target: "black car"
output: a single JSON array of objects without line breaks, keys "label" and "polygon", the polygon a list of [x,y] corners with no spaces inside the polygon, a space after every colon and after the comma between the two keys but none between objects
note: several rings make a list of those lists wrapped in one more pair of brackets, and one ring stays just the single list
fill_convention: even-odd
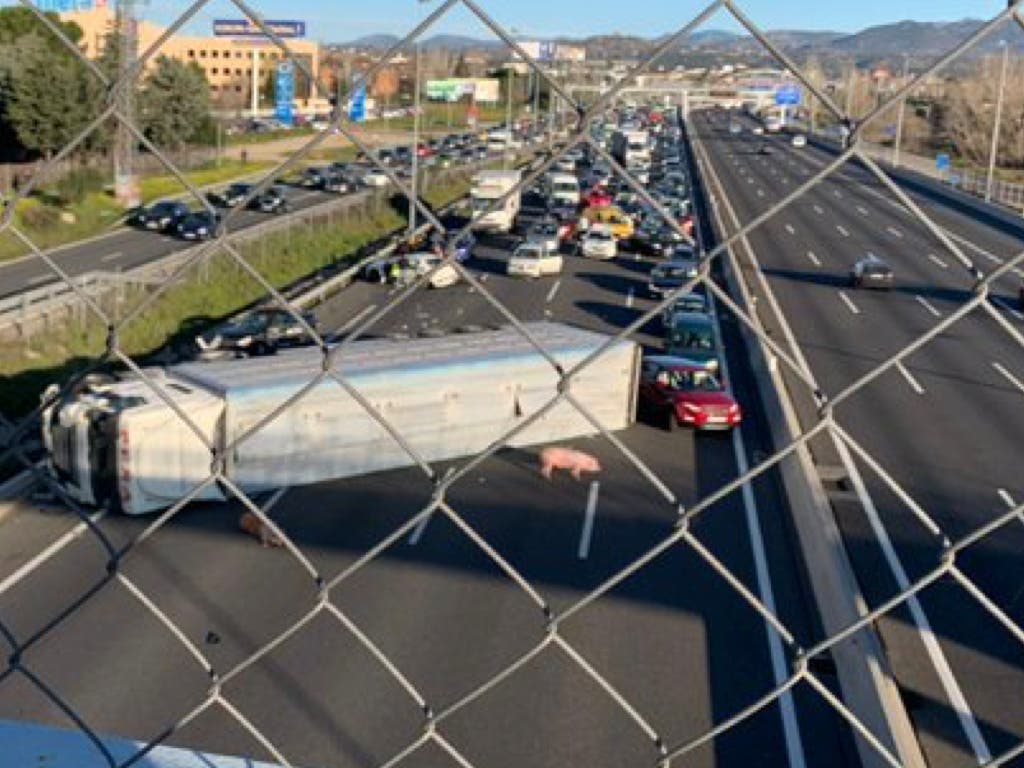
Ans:
[{"label": "black car", "polygon": [[657,219],[650,219],[636,229],[629,243],[631,250],[644,255],[660,257],[669,257],[692,258],[692,249],[681,234],[665,222]]},{"label": "black car", "polygon": [[198,211],[187,216],[176,225],[176,233],[179,238],[186,240],[205,240],[214,236],[221,220],[219,216],[205,211]]},{"label": "black car", "polygon": [[253,188],[253,184],[243,183],[233,183],[222,192],[210,196],[210,201],[214,204],[226,208],[232,208],[243,202],[248,196]]},{"label": "black car", "polygon": [[872,288],[887,289],[892,287],[894,282],[894,273],[890,265],[875,255],[870,253],[855,263],[851,269],[850,276],[851,286],[857,288]]},{"label": "black car", "polygon": [[267,213],[285,213],[291,210],[291,205],[282,186],[276,185],[270,187],[251,200],[248,207],[253,210],[256,210]]},{"label": "black car", "polygon": [[[238,355],[257,356],[273,354],[281,347],[306,345],[312,343],[312,339],[301,323],[290,313],[281,309],[267,308],[254,311],[196,337],[196,343],[201,355],[211,355],[228,352]],[[316,329],[316,318],[310,314],[302,314],[303,318],[309,326]]]},{"label": "black car", "polygon": [[147,208],[140,209],[135,216],[134,220],[137,225],[145,229],[163,232],[173,230],[179,222],[188,216],[191,212],[187,205],[181,202],[171,201],[161,201]]},{"label": "black car", "polygon": [[319,187],[322,191],[340,194],[346,194],[354,189],[352,181],[345,175],[338,172],[330,171],[324,173],[321,177]]},{"label": "black car", "polygon": [[310,167],[305,170],[301,179],[298,185],[308,188],[322,188],[324,178],[329,173],[329,169],[321,167]]}]

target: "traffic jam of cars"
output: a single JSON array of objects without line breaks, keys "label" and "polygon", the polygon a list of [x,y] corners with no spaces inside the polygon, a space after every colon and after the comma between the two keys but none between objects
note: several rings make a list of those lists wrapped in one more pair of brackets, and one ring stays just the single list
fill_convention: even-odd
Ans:
[{"label": "traffic jam of cars", "polygon": [[[358,275],[364,282],[393,292],[424,279],[425,290],[444,290],[463,282],[461,268],[486,279],[485,272],[498,270],[506,279],[540,284],[545,293],[558,289],[551,284],[563,278],[576,279],[576,270],[590,261],[629,266],[631,274],[644,270],[643,299],[659,303],[698,277],[701,267],[692,240],[694,224],[682,130],[673,113],[643,107],[621,110],[591,130],[615,162],[644,184],[649,200],[640,195],[596,150],[575,148],[566,153],[526,190],[517,191],[525,171],[493,163],[475,172],[466,206],[471,229],[452,243],[436,233],[406,237],[361,264]],[[742,411],[724,379],[720,333],[711,300],[700,287],[677,296],[644,330],[662,341],[647,346],[637,385],[639,417],[662,428],[687,427],[698,430],[729,430],[742,422]],[[313,342],[302,322],[286,311],[266,308],[246,313],[196,337],[194,353],[199,359],[272,355],[283,348]],[[493,159],[537,140],[541,133],[497,128],[478,139],[451,137],[422,145],[420,159],[443,156],[475,162],[480,147]],[[204,213],[186,212],[179,203],[159,203],[144,213],[145,226],[162,230],[175,225],[182,237],[215,227],[216,221]],[[295,185],[324,191],[332,184],[351,191],[374,185],[351,164],[305,168]],[[400,175],[409,167],[413,151],[408,147],[380,150],[377,159]],[[268,213],[287,203],[287,192],[274,185],[248,203]],[[253,187],[235,183],[215,196],[219,206],[237,205],[248,197]],[[316,328],[315,316],[302,316],[308,326]],[[449,251],[460,268],[444,260]]]},{"label": "traffic jam of cars", "polygon": [[[353,161],[342,161],[307,167],[277,180],[254,196],[255,183],[236,182],[204,194],[213,211],[191,205],[186,199],[159,200],[132,212],[128,222],[137,228],[188,241],[207,240],[217,235],[223,213],[245,202],[247,210],[270,215],[284,214],[294,211],[300,195],[307,198],[312,193],[341,196],[353,194],[366,189],[385,188],[393,182],[381,166],[386,166],[398,179],[411,180],[414,154],[412,146],[391,146],[374,150],[374,161],[360,152]],[[416,165],[421,169],[446,169],[477,164],[493,160],[509,150],[540,143],[546,137],[543,131],[536,129],[518,133],[513,141],[511,132],[506,131],[507,141],[496,141],[493,137],[502,133],[501,128],[477,133],[451,134],[418,142],[415,152]]]},{"label": "traffic jam of cars", "polygon": [[[475,174],[468,204],[474,232],[456,244],[454,259],[467,271],[484,278],[496,269],[507,278],[538,282],[543,293],[558,290],[554,283],[571,272],[566,265],[597,261],[630,265],[631,273],[642,267],[646,274],[646,299],[660,302],[699,276],[700,266],[691,238],[694,223],[681,129],[672,114],[639,107],[618,113],[592,129],[612,157],[636,179],[646,178],[645,189],[653,200],[644,200],[597,152],[574,148],[556,161],[545,174],[521,194],[514,193],[524,174],[518,170],[481,170]],[[644,360],[637,389],[639,416],[664,428],[687,427],[699,430],[729,430],[742,422],[742,411],[723,378],[722,346],[711,300],[701,288],[680,295],[650,324],[663,341]],[[406,286],[426,276],[425,289],[446,289],[461,282],[459,269],[443,263],[448,244],[438,237],[403,242],[394,252],[363,265],[363,280],[393,289]]]}]

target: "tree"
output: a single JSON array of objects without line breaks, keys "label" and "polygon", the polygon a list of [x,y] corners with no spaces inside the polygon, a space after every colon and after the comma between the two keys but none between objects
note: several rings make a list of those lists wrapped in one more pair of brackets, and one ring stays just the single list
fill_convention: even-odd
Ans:
[{"label": "tree", "polygon": [[138,99],[138,115],[140,127],[152,142],[161,148],[179,149],[192,139],[208,119],[210,108],[209,85],[202,70],[194,63],[185,63],[162,55],[156,60],[154,69],[146,79]]},{"label": "tree", "polygon": [[[1001,71],[1001,57],[992,57],[977,66],[973,73],[948,84],[942,112],[946,130],[957,154],[970,163],[978,165],[987,164],[993,130]],[[1014,167],[1024,166],[1024,66],[1011,56],[1007,72],[997,160],[1003,165]]]},{"label": "tree", "polygon": [[95,78],[72,53],[59,54],[51,47],[53,43],[32,32],[7,45],[0,46],[0,119],[25,149],[49,157],[74,139],[95,115],[94,85]]},{"label": "tree", "polygon": [[454,67],[453,76],[457,78],[466,78],[470,77],[470,70],[464,54],[461,53]]},{"label": "tree", "polygon": [[[93,77],[78,57],[27,7],[0,8],[0,143],[5,155],[22,155],[36,153],[48,156],[73,139],[91,119],[95,102],[88,90]],[[81,40],[82,32],[77,25],[60,21],[55,13],[46,15],[74,44]]]}]

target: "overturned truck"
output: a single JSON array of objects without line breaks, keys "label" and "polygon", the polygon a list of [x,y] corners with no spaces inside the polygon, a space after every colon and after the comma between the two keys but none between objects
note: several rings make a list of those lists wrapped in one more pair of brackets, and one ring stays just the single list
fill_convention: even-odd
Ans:
[{"label": "overturned truck", "polygon": [[[90,381],[47,407],[42,418],[48,468],[63,490],[78,502],[140,515],[172,506],[211,476],[214,447],[223,457],[222,474],[248,494],[410,466],[414,460],[399,442],[332,376],[310,385],[323,370],[323,354],[316,348],[288,350],[266,358],[186,363],[163,369],[146,369],[145,375]],[[508,328],[435,338],[358,340],[341,351],[333,369],[427,462],[449,460],[480,453],[542,410],[557,394],[559,374],[518,331]],[[641,352],[636,344],[622,339],[573,378],[571,393],[608,430],[625,429],[635,418],[636,384]],[[567,371],[608,342],[608,336],[557,323],[527,324],[532,335]],[[510,439],[510,446],[539,445],[595,433],[595,427],[564,400]],[[208,483],[194,499],[225,500],[229,494],[221,483]]]}]

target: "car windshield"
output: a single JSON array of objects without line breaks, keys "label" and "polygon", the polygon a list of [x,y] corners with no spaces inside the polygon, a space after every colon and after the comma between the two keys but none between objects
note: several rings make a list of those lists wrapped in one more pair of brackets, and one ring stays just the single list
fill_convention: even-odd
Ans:
[{"label": "car windshield", "polygon": [[665,266],[664,265],[655,268],[652,272],[654,279],[684,279],[693,271],[689,266]]},{"label": "car windshield", "polygon": [[714,349],[714,341],[710,328],[702,327],[689,327],[684,325],[676,327],[672,332],[671,337],[672,345],[679,348],[698,350],[707,350],[709,351]]},{"label": "car windshield", "polygon": [[663,369],[658,376],[659,383],[672,391],[706,391],[710,392],[721,391],[722,387],[714,375],[707,371],[690,369]]},{"label": "car windshield", "polygon": [[519,259],[536,260],[541,259],[541,249],[532,247],[525,247],[520,249],[515,253],[515,257]]},{"label": "car windshield", "polygon": [[600,230],[592,230],[588,235],[589,239],[597,241],[608,241],[612,239],[610,233]]},{"label": "car windshield", "polygon": [[545,224],[539,225],[534,229],[534,235],[540,237],[548,237],[557,235],[558,229],[556,225],[552,223]]}]

